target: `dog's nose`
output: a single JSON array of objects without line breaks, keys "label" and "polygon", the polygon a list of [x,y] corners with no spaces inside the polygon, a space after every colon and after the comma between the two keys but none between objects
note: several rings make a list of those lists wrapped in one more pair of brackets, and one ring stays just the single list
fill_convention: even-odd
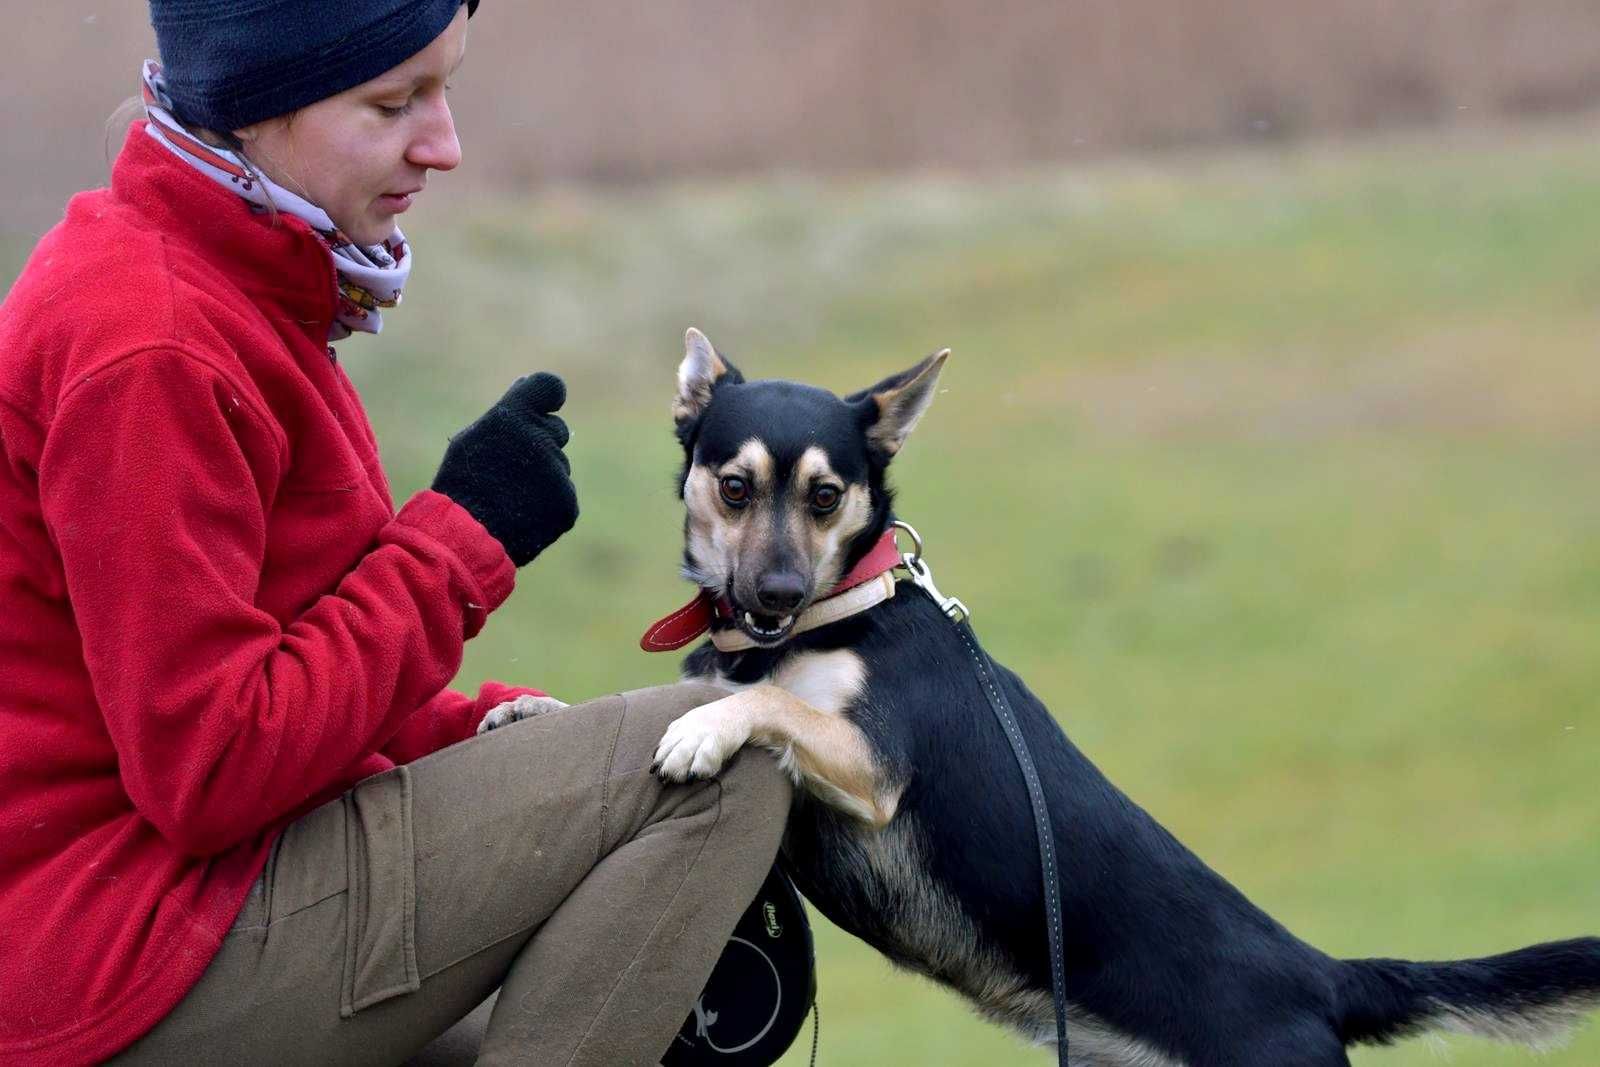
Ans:
[{"label": "dog's nose", "polygon": [[800,604],[805,594],[805,584],[801,576],[793,573],[775,573],[762,578],[757,590],[757,599],[764,610],[777,614],[787,614]]}]

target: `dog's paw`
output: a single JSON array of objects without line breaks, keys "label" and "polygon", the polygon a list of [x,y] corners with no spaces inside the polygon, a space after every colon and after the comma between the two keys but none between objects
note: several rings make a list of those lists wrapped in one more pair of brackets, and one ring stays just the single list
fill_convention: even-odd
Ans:
[{"label": "dog's paw", "polygon": [[486,713],[476,729],[477,736],[489,731],[522,720],[535,717],[566,708],[567,704],[553,697],[524,695],[498,705]]},{"label": "dog's paw", "polygon": [[738,697],[734,696],[695,708],[671,723],[658,746],[651,771],[664,780],[680,782],[713,777],[721,770],[725,762],[749,739],[750,731],[746,716],[738,710]]}]

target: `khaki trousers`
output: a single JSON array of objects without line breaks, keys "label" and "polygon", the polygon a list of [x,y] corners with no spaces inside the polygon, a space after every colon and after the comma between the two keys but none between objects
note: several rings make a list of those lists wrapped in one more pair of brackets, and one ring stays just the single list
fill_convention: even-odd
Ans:
[{"label": "khaki trousers", "polygon": [[705,686],[677,685],[613,696],[513,724],[372,778],[292,824],[281,837],[230,934],[197,985],[168,1017],[113,1062],[128,1064],[398,1065],[500,988],[478,1059],[484,1065],[655,1065],[684,1021],[738,918],[775,861],[792,789],[768,752],[746,749],[712,781],[665,786],[649,773],[656,744],[672,719],[723,694]]}]

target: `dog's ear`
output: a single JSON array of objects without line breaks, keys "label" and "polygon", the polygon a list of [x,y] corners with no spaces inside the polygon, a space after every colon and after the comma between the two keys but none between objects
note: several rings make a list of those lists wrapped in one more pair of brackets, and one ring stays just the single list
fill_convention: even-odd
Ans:
[{"label": "dog's ear", "polygon": [[861,406],[868,423],[866,433],[869,444],[887,459],[896,455],[904,441],[932,402],[937,382],[950,353],[948,348],[926,358],[908,370],[888,378],[868,389],[846,398],[847,402]]},{"label": "dog's ear", "polygon": [[685,354],[677,372],[678,389],[672,413],[680,432],[694,423],[709,405],[713,392],[718,385],[743,383],[743,378],[739,371],[719,355],[704,334],[691,326],[685,334]]}]

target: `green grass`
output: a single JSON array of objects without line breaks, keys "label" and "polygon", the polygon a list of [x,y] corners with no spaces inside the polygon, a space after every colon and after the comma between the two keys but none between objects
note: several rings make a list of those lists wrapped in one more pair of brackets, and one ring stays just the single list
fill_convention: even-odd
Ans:
[{"label": "green grass", "polygon": [[[1445,959],[1600,930],[1600,715],[1600,359],[1600,140],[1580,128],[1475,140],[1166,159],[992,179],[748,182],[465,204],[448,217],[430,202],[408,228],[419,254],[412,287],[381,341],[348,341],[342,355],[368,400],[399,494],[424,485],[446,440],[520,372],[549,367],[569,379],[580,527],[520,576],[518,593],[470,648],[462,684],[490,676],[540,685],[569,700],[672,678],[677,660],[636,651],[643,625],[683,601],[668,403],[684,327],[699,324],[753,376],[798,377],[842,391],[861,387],[945,344],[956,350],[939,398],[895,468],[903,515],[921,528],[942,588],[965,599],[990,650],[1027,678],[1090,757],[1197,852],[1296,932],[1332,953]],[[1045,1062],[928,985],[818,922],[823,1064]],[[1432,1065],[1436,1052],[1419,1042],[1354,1055],[1358,1065]],[[1468,1066],[1527,1062],[1525,1053],[1455,1039],[1452,1062]],[[1600,1029],[1591,1028],[1545,1064],[1600,1063]]]}]

